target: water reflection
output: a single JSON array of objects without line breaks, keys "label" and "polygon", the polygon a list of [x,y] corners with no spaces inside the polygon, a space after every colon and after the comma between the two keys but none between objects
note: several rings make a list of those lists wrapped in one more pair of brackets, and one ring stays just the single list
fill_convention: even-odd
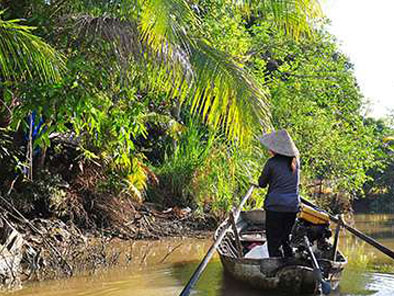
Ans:
[{"label": "water reflection", "polygon": [[390,295],[390,296],[394,295],[394,279],[393,275],[377,273],[373,274],[369,274],[371,280],[368,284],[367,287],[369,290],[373,290],[377,292],[373,295],[379,296],[378,295],[384,296],[382,295]]},{"label": "water reflection", "polygon": [[[211,263],[195,289],[195,295],[202,296],[281,296],[285,294],[271,292],[264,292],[250,288],[234,280],[229,276],[223,273],[220,261],[217,260]],[[346,269],[339,288],[330,295],[335,296],[381,295],[390,296],[394,295],[394,275],[389,274],[367,273],[358,270]],[[189,276],[197,265],[189,263],[188,264],[176,266],[174,276],[181,279],[185,284]]]},{"label": "water reflection", "polygon": [[[15,296],[72,296],[76,295],[83,296],[153,296],[178,295],[210,245],[211,240],[166,240],[151,242],[122,243],[113,245],[113,249],[122,249],[132,263],[105,271],[101,270],[94,274],[86,274],[69,279],[29,284],[21,290],[13,293],[4,293],[0,295]],[[275,296],[279,295],[269,292],[263,292],[249,288],[235,281],[230,277],[225,275],[218,257],[211,261],[192,294],[196,296]],[[339,290],[332,294],[336,296],[370,295],[385,296],[394,295],[394,274],[368,273],[347,268],[344,273]],[[379,241],[394,249],[394,230],[394,215],[361,215],[356,217],[356,225],[361,231],[366,231],[375,238],[380,235],[385,238]],[[368,247],[368,251],[373,251],[376,256],[374,260],[379,263],[384,262],[391,265],[393,261]],[[346,244],[351,242],[348,234],[341,237],[341,245],[344,249]]]},{"label": "water reflection", "polygon": [[[195,289],[195,295],[208,296],[260,296],[264,295],[269,296],[284,295],[272,292],[263,294],[261,290],[257,290],[236,281],[224,272],[220,260],[213,260],[208,266],[197,285]],[[183,283],[186,283],[197,266],[195,263],[188,263],[186,264],[178,264],[174,266],[175,271],[174,275]]]}]

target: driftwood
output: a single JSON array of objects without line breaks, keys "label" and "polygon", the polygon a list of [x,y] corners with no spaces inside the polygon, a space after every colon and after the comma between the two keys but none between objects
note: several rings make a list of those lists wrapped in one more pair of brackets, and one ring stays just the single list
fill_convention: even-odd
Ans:
[{"label": "driftwood", "polygon": [[68,276],[72,276],[73,270],[71,266],[64,257],[57,249],[44,235],[41,231],[30,222],[27,218],[22,215],[19,210],[14,207],[8,200],[0,195],[0,199],[17,215],[15,215],[9,212],[5,209],[3,207],[2,211],[8,213],[11,215],[23,223],[24,223],[34,232],[40,235],[42,239],[43,243],[45,243],[50,250],[55,254],[56,258],[56,259],[60,260],[62,266],[66,268]]},{"label": "driftwood", "polygon": [[[11,209],[9,210],[0,205],[1,214],[0,215],[0,289],[8,289],[18,287],[24,280],[28,280],[35,276],[39,278],[37,271],[41,270],[47,265],[46,258],[52,265],[47,267],[53,270],[54,264],[58,266],[68,275],[72,275],[72,267],[66,260],[61,252],[55,246],[59,241],[72,240],[71,235],[66,229],[66,226],[58,225],[61,221],[53,221],[37,219],[32,221],[27,220],[12,204],[7,201],[4,197],[0,196],[0,199]],[[55,228],[57,233],[49,232]],[[45,225],[46,221],[52,225]]]},{"label": "driftwood", "polygon": [[34,260],[29,260],[35,257],[36,253],[24,239],[20,232],[17,231],[8,220],[3,213],[0,217],[0,283],[2,287],[9,288],[16,287],[21,284],[21,274],[31,274],[34,268],[34,264],[28,264],[29,261],[34,263]]}]

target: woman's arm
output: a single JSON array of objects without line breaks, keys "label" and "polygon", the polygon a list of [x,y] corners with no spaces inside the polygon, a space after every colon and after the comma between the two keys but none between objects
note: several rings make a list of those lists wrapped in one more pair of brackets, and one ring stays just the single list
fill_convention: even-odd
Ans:
[{"label": "woman's arm", "polygon": [[271,171],[270,167],[270,163],[271,162],[267,161],[261,174],[258,181],[260,187],[264,188],[268,185],[270,178],[270,171]]}]

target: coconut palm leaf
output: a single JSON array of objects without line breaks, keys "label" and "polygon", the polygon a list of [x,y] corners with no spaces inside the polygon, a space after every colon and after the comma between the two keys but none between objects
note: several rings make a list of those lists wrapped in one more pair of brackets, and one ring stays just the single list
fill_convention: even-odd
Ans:
[{"label": "coconut palm leaf", "polygon": [[9,80],[37,77],[46,81],[57,81],[60,77],[59,73],[63,69],[64,64],[62,55],[58,53],[49,45],[36,36],[31,33],[34,28],[32,27],[20,25],[18,20],[5,20],[1,19],[2,12],[0,12],[0,74],[4,79]]},{"label": "coconut palm leaf", "polygon": [[191,90],[183,96],[183,100],[191,104],[191,111],[203,116],[204,120],[215,127],[222,126],[227,134],[233,138],[242,141],[261,129],[266,128],[270,126],[270,114],[268,104],[268,95],[245,70],[232,61],[231,57],[224,53],[214,48],[204,41],[198,41],[198,47],[194,50],[191,58],[191,62],[195,73],[195,78],[191,86]]},{"label": "coconut palm leaf", "polygon": [[[265,128],[270,125],[267,94],[259,87],[251,76],[246,73],[245,69],[240,68],[228,55],[215,49],[200,38],[192,38],[194,32],[198,36],[198,19],[185,0],[150,0],[144,2],[140,23],[144,41],[154,50],[163,54],[163,47],[171,58],[175,49],[184,58],[182,66],[191,65],[192,80],[188,79],[189,75],[183,75],[179,73],[179,68],[173,66],[165,78],[161,71],[154,71],[159,74],[155,80],[162,83],[166,89],[170,88],[173,96],[181,97],[182,102],[190,104],[192,112],[199,114],[210,124],[215,127],[222,126],[227,134],[232,138],[242,140],[250,135],[252,131],[258,132],[259,127]],[[267,0],[249,3],[248,7],[257,7],[262,14],[272,14],[274,21],[287,32],[297,37],[301,34],[310,32],[311,25],[310,21],[322,15],[318,0]],[[173,64],[180,61],[172,58]]]},{"label": "coconut palm leaf", "polygon": [[319,1],[320,0],[271,0],[262,2],[262,10],[266,12],[270,12],[273,14],[275,23],[286,32],[297,38],[304,33],[311,35],[312,30],[311,21],[322,18],[323,14]]},{"label": "coconut palm leaf", "polygon": [[[187,0],[131,0],[125,1],[134,7],[134,13],[127,13],[119,8],[120,1],[110,1],[115,9],[103,8],[104,14],[97,16],[97,10],[81,17],[78,23],[83,30],[79,30],[79,36],[100,36],[114,45],[115,53],[122,58],[129,52],[132,61],[142,61],[146,70],[142,71],[151,87],[168,91],[169,95],[180,98],[181,102],[188,104],[193,112],[202,116],[206,122],[217,128],[221,126],[231,138],[242,140],[262,126],[268,126],[270,122],[268,107],[268,96],[256,83],[246,70],[237,65],[230,56],[216,49],[201,37],[204,33],[199,31],[199,20]],[[235,1],[239,7],[247,7],[263,14],[271,14],[277,24],[296,36],[310,30],[310,21],[319,15],[319,0],[282,0],[248,1]],[[121,11],[119,17],[113,12],[117,10]],[[103,2],[89,0],[84,2]],[[105,5],[110,5],[105,0]]]},{"label": "coconut palm leaf", "polygon": [[312,31],[311,28],[311,24],[314,20],[319,19],[323,16],[320,0],[235,0],[234,2],[236,6],[244,10],[249,13],[253,12],[263,17],[269,14],[271,14],[274,23],[281,29],[297,38],[303,33],[310,35]]},{"label": "coconut palm leaf", "polygon": [[75,27],[78,39],[88,45],[92,44],[92,43],[100,45],[103,40],[109,43],[114,53],[122,63],[128,63],[131,56],[135,60],[140,60],[143,56],[143,49],[139,32],[137,23],[133,20],[122,20],[106,15],[97,17],[85,14],[83,15],[76,15],[74,19],[76,23]]},{"label": "coconut palm leaf", "polygon": [[193,41],[191,32],[195,26],[198,26],[199,22],[198,18],[185,0],[148,0],[144,2],[140,17],[140,26],[143,39],[150,47],[162,52],[163,46],[167,49],[168,53],[171,54],[172,46],[177,45],[181,47],[186,53],[190,54]]},{"label": "coconut palm leaf", "polygon": [[[201,115],[207,123],[217,128],[221,125],[225,132],[234,139],[242,140],[259,127],[269,125],[269,113],[267,105],[267,94],[258,87],[250,75],[232,61],[231,57],[215,49],[206,42],[188,36],[176,20],[180,15],[175,18],[169,12],[177,9],[167,9],[170,18],[161,17],[148,19],[148,15],[157,15],[159,11],[163,11],[170,0],[151,1],[140,21],[142,25],[138,26],[132,21],[122,21],[108,17],[96,17],[84,15],[78,17],[78,34],[81,40],[93,40],[99,36],[114,45],[114,49],[118,56],[125,56],[119,53],[130,53],[133,61],[142,61],[145,68],[145,74],[150,88],[168,92],[170,96],[180,98],[181,102],[189,106],[193,113]],[[183,6],[183,14],[191,13],[190,9]],[[175,7],[180,7],[182,1],[176,0]],[[144,18],[149,23],[144,25]],[[139,36],[138,28],[142,31]],[[191,16],[188,21],[193,21]],[[182,25],[187,26],[187,22]]]}]

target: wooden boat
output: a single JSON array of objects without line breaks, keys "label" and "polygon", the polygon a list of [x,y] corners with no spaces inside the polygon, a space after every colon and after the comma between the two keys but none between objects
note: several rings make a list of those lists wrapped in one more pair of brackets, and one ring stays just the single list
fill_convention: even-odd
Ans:
[{"label": "wooden boat", "polygon": [[[226,227],[227,221],[223,222],[218,228],[215,233],[215,240],[225,228],[226,233],[223,240],[218,247],[218,252],[225,271],[227,273],[234,278],[246,284],[254,287],[260,289],[278,290],[286,292],[291,292],[291,295],[309,293],[316,293],[319,286],[318,275],[314,269],[311,258],[305,250],[305,248],[294,246],[295,256],[292,258],[270,258],[250,259],[243,256],[247,249],[252,244],[262,244],[266,242],[265,231],[265,211],[260,209],[241,212],[234,222],[232,228]],[[336,250],[334,257],[334,245],[326,240],[326,244],[324,248],[319,249],[318,245],[316,240],[313,248],[313,252],[322,271],[323,279],[330,284],[332,290],[336,289],[339,283],[342,271],[347,263],[346,259],[340,251]]]}]

